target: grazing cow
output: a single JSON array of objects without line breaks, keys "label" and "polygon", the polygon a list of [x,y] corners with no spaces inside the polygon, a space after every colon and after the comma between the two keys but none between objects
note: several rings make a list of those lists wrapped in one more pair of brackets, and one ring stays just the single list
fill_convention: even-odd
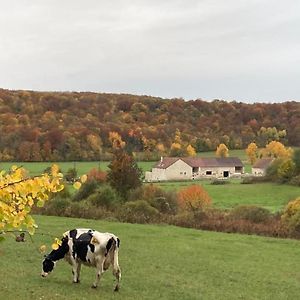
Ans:
[{"label": "grazing cow", "polygon": [[113,271],[113,275],[116,277],[117,281],[114,291],[118,291],[121,277],[121,271],[118,262],[118,252],[120,244],[119,238],[110,233],[103,233],[90,229],[74,229],[64,233],[61,242],[62,242],[58,249],[53,251],[44,258],[43,265],[42,276],[45,277],[53,270],[56,262],[63,258],[72,266],[73,282],[78,284],[80,281],[80,276],[81,264],[94,267],[96,268],[96,279],[91,287],[96,288],[100,280],[102,274],[112,265]]}]

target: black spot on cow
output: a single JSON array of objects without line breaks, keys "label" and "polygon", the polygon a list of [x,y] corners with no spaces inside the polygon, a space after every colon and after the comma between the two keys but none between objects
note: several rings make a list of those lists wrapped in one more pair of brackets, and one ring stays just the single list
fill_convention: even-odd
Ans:
[{"label": "black spot on cow", "polygon": [[68,241],[68,237],[65,237],[61,239],[62,243],[57,250],[53,250],[47,257],[48,258],[52,260],[52,261],[56,261],[61,259],[64,258],[65,254],[69,251]]},{"label": "black spot on cow", "polygon": [[120,245],[120,240],[121,239],[117,238],[117,246],[119,249]]},{"label": "black spot on cow", "polygon": [[107,243],[106,247],[106,251],[105,255],[106,257],[109,251],[113,245],[114,243],[115,245],[115,241],[114,238],[110,238]]},{"label": "black spot on cow", "polygon": [[90,249],[93,254],[95,250],[95,245],[91,244],[89,244]]},{"label": "black spot on cow", "polygon": [[87,232],[80,235],[77,239],[73,239],[73,253],[75,253],[82,261],[86,261],[87,251],[88,253],[88,247],[92,238],[92,234],[91,232]]},{"label": "black spot on cow", "polygon": [[76,229],[72,229],[74,230],[71,230],[70,229],[69,234],[72,239],[76,239],[77,231]]}]

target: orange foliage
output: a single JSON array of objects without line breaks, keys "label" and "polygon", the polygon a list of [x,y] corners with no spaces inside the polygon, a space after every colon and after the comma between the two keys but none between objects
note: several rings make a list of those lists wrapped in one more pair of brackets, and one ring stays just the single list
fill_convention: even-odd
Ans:
[{"label": "orange foliage", "polygon": [[179,191],[177,196],[178,202],[179,207],[184,210],[187,210],[202,209],[210,205],[211,203],[211,199],[210,197],[203,187],[198,185],[191,185],[190,187],[184,188]]},{"label": "orange foliage", "polygon": [[106,181],[106,174],[107,176],[106,172],[103,171],[96,168],[92,168],[94,169],[91,169],[87,175],[88,176],[88,180],[94,180],[101,183]]}]

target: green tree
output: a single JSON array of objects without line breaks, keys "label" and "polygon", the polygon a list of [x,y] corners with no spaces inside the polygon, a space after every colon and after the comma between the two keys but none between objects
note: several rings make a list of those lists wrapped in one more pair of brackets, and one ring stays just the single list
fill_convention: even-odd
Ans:
[{"label": "green tree", "polygon": [[131,190],[141,186],[142,182],[142,176],[143,172],[137,165],[131,154],[130,155],[120,148],[119,150],[115,152],[114,157],[108,167],[109,169],[107,173],[107,182],[118,192],[120,196],[127,200],[128,192]]}]

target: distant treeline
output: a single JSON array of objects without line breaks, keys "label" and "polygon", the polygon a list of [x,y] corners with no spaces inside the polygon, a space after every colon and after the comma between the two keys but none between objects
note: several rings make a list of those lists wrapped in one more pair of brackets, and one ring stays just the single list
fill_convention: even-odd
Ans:
[{"label": "distant treeline", "polygon": [[0,161],[27,161],[96,160],[108,158],[112,150],[110,133],[118,133],[125,144],[126,150],[140,154],[142,159],[155,159],[161,155],[168,155],[171,147],[175,139],[179,139],[182,145],[192,145],[197,152],[213,150],[221,143],[226,144],[229,149],[237,149],[246,148],[249,143],[255,141],[258,146],[265,146],[270,140],[279,140],[289,146],[300,146],[300,104],[294,101],[274,104],[249,104],[216,100],[209,102],[201,100],[165,99],[154,97],[123,94],[111,94],[84,92],[51,92],[13,91],[0,89],[0,124],[1,128],[0,143]]}]

